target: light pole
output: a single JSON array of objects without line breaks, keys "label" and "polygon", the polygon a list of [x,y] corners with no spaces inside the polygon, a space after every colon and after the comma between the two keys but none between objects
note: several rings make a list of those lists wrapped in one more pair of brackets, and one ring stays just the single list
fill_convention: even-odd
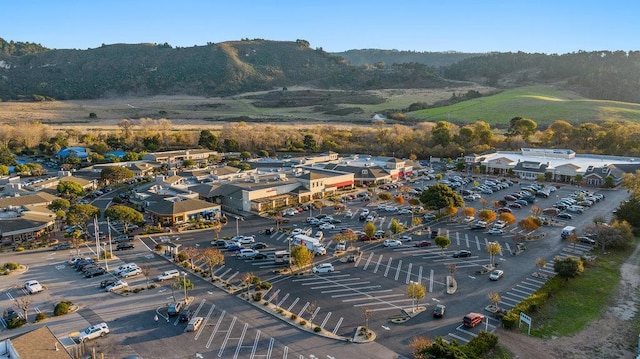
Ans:
[{"label": "light pole", "polygon": [[243,218],[239,216],[235,216],[236,222],[236,235],[238,238],[239,234],[239,220],[245,221],[244,220]]},{"label": "light pole", "polygon": [[187,304],[187,292],[186,277],[187,273],[186,272],[182,272],[183,276],[183,283],[185,299],[185,304]]},{"label": "light pole", "polygon": [[288,250],[289,254],[288,259],[289,270],[291,270],[291,243],[292,239],[290,236],[287,241],[288,241]]}]

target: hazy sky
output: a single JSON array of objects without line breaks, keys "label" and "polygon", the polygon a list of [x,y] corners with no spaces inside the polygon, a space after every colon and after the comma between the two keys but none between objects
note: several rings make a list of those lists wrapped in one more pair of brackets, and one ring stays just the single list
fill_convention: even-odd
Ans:
[{"label": "hazy sky", "polygon": [[308,40],[313,48],[321,47],[328,52],[372,48],[422,51],[499,52],[516,51],[554,53],[601,50],[640,50],[640,1],[636,0],[521,0],[400,0],[390,1],[368,0],[183,0],[179,1],[153,0],[1,0],[0,36],[6,40],[33,42],[55,49],[87,49],[115,43],[168,43],[173,46],[187,47],[214,42],[258,38],[283,41]]}]

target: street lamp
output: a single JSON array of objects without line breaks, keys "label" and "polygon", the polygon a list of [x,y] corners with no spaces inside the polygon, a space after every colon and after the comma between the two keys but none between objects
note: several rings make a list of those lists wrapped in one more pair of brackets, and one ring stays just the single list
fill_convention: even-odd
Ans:
[{"label": "street lamp", "polygon": [[236,222],[236,235],[238,238],[239,234],[239,224],[238,226],[239,220],[245,221],[244,220],[243,218],[239,216],[235,216]]},{"label": "street lamp", "polygon": [[187,298],[187,294],[186,277],[187,273],[183,271],[182,273],[183,275],[183,283],[185,299],[185,303],[186,305],[188,301]]}]

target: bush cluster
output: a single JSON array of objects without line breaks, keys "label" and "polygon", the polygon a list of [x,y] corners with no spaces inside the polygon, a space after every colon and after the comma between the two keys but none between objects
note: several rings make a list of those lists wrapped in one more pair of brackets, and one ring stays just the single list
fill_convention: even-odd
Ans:
[{"label": "bush cluster", "polygon": [[72,302],[68,301],[63,301],[55,305],[54,311],[54,315],[56,316],[60,316],[69,313],[70,309],[72,305]]}]

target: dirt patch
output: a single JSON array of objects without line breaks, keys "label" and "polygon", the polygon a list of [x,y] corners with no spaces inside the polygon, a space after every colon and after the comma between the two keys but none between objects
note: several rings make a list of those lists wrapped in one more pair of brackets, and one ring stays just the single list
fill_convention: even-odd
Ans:
[{"label": "dirt patch", "polygon": [[636,315],[639,303],[640,277],[640,247],[638,247],[625,263],[621,267],[621,280],[615,296],[614,305],[605,312],[601,318],[593,322],[582,331],[573,336],[569,337],[546,339],[533,338],[515,331],[497,330],[500,345],[512,352],[516,358],[524,359],[587,358],[601,358],[605,359],[624,358],[636,358],[637,335],[635,327],[629,323]]}]

